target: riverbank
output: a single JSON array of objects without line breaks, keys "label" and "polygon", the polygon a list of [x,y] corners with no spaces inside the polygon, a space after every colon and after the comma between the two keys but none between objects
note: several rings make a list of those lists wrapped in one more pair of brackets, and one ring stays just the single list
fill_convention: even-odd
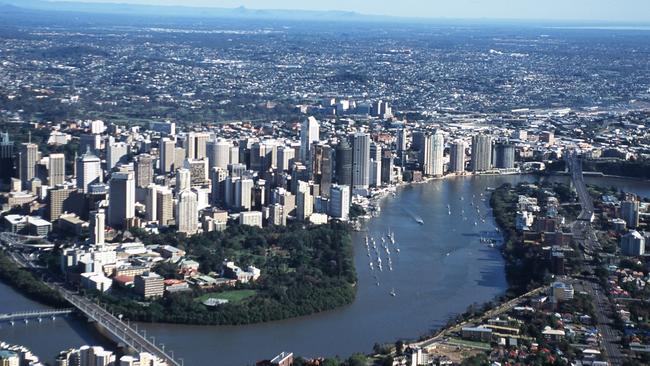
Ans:
[{"label": "riverbank", "polygon": [[4,251],[0,250],[0,281],[10,286],[16,290],[22,293],[27,297],[31,299],[53,307],[62,307],[66,305],[65,300],[55,291],[50,288],[40,279],[35,276],[35,274],[18,266]]}]

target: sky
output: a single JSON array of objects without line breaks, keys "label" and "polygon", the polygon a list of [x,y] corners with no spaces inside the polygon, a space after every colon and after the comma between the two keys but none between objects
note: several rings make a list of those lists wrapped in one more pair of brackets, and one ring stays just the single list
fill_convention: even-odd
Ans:
[{"label": "sky", "polygon": [[348,10],[366,14],[408,17],[443,18],[529,19],[548,20],[594,20],[624,22],[650,22],[650,0],[329,0],[325,1],[319,0],[76,0],[88,2],[101,2],[166,5],[203,6],[232,8],[242,6],[258,9],[294,9],[317,10]]}]

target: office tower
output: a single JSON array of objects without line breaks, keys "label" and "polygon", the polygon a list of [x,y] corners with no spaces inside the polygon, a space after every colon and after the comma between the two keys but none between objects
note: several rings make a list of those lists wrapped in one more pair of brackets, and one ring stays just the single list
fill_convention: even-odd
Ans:
[{"label": "office tower", "polygon": [[307,163],[311,156],[311,147],[312,143],[319,141],[319,123],[312,115],[302,122],[300,137],[301,141],[300,152],[300,161],[307,165]]},{"label": "office tower", "polygon": [[491,136],[483,134],[480,134],[473,136],[472,141],[471,166],[471,170],[475,172],[480,172],[489,170],[491,168],[492,140]]},{"label": "office tower", "polygon": [[391,118],[392,116],[392,108],[390,107],[388,102],[385,102],[381,100],[374,102],[371,107],[371,116],[382,118]]},{"label": "office tower", "polygon": [[90,213],[90,239],[92,244],[100,246],[105,244],[105,213],[103,209],[99,209],[101,210],[94,211]]},{"label": "office tower", "polygon": [[350,190],[349,186],[341,185],[332,185],[330,192],[330,207],[329,214],[333,217],[346,222],[349,218],[350,198]]},{"label": "office tower", "polygon": [[381,155],[382,151],[381,146],[377,143],[371,141],[370,148],[370,179],[369,177],[370,186],[377,187],[381,186]]},{"label": "office tower", "polygon": [[168,226],[173,219],[174,214],[173,207],[173,192],[166,187],[161,187],[156,189],[156,218],[160,226]]},{"label": "office tower", "polygon": [[424,147],[426,135],[424,132],[420,131],[413,131],[412,136],[411,149],[417,151],[422,151]]},{"label": "office tower", "polygon": [[234,206],[238,209],[244,211],[250,211],[252,208],[252,192],[254,184],[253,179],[240,179],[235,182],[234,202]]},{"label": "office tower", "polygon": [[14,175],[14,143],[10,139],[8,132],[3,132],[0,136],[0,186],[3,182],[8,183]]},{"label": "office tower", "polygon": [[153,157],[148,154],[141,154],[136,157],[135,164],[135,171],[136,187],[141,188],[145,188],[149,186],[153,181]]},{"label": "office tower", "polygon": [[79,147],[79,151],[87,151],[88,149],[95,154],[99,154],[101,147],[101,134],[83,134],[80,136]]},{"label": "office tower", "polygon": [[352,187],[354,191],[358,189],[363,190],[369,188],[370,178],[370,138],[369,134],[363,133],[354,133],[352,140]]},{"label": "office tower", "polygon": [[341,185],[345,185],[352,186],[352,148],[347,140],[348,139],[344,139],[340,141],[336,149],[336,181]]},{"label": "office tower", "polygon": [[333,176],[333,163],[332,159],[333,155],[333,150],[329,145],[319,144],[315,144],[312,149],[311,168],[311,177],[321,188],[322,193],[323,192],[325,197],[329,197],[329,188],[332,182]]},{"label": "office tower", "polygon": [[269,207],[269,224],[277,226],[286,226],[286,218],[285,209],[280,203],[275,203]]},{"label": "office tower", "polygon": [[145,199],[145,217],[146,221],[150,222],[157,221],[157,192],[158,188],[155,184],[151,184],[146,188]]},{"label": "office tower", "polygon": [[65,181],[65,154],[52,154],[49,156],[48,171],[48,186],[53,187],[59,184],[63,184]]},{"label": "office tower", "polygon": [[190,171],[190,181],[193,186],[197,185],[201,185],[205,184],[208,178],[208,163],[207,159],[186,159],[183,163],[183,168]]},{"label": "office tower", "polygon": [[188,235],[192,235],[196,233],[198,229],[198,202],[196,193],[188,189],[187,189],[180,192],[178,196],[178,201],[176,211],[176,217],[178,232],[184,233]]},{"label": "office tower", "polygon": [[267,169],[266,164],[267,158],[266,160],[267,151],[266,146],[260,142],[256,142],[252,144],[250,149],[249,160],[249,165],[250,169],[257,172],[261,172]]},{"label": "office tower", "polygon": [[74,190],[64,186],[58,186],[49,190],[47,199],[48,201],[48,215],[47,217],[50,222],[56,221],[64,212],[69,211],[72,206],[71,200],[70,198]]},{"label": "office tower", "polygon": [[399,129],[397,133],[397,137],[396,148],[398,152],[403,152],[407,150],[407,146],[408,142],[407,137],[407,131],[406,127],[402,127],[404,128]]},{"label": "office tower", "polygon": [[464,141],[460,140],[457,140],[452,143],[450,150],[450,156],[449,171],[452,173],[463,173],[465,170],[465,155],[466,145]]},{"label": "office tower", "polygon": [[230,141],[222,139],[208,141],[206,149],[209,163],[209,169],[218,168],[227,169],[227,167],[230,163],[230,156],[232,144]]},{"label": "office tower", "polygon": [[102,172],[100,159],[87,148],[86,152],[78,158],[76,163],[77,167],[77,188],[81,189],[84,193],[88,193],[88,188],[90,184],[97,182],[101,182],[103,173]]},{"label": "office tower", "polygon": [[176,192],[179,193],[185,190],[189,190],[191,187],[191,172],[190,170],[185,168],[181,168],[176,171]]},{"label": "office tower", "polygon": [[185,144],[185,151],[187,159],[202,159],[207,157],[207,143],[210,137],[209,133],[190,132],[186,135]]},{"label": "office tower", "polygon": [[307,220],[313,212],[314,205],[314,201],[313,196],[310,194],[308,186],[307,189],[299,189],[297,193],[296,200],[296,216],[298,220]]},{"label": "office tower", "polygon": [[217,205],[224,202],[225,192],[225,181],[228,174],[227,170],[225,168],[215,167],[211,169],[211,174],[210,178],[211,182],[211,201],[213,205]]},{"label": "office tower", "polygon": [[495,161],[495,167],[501,169],[510,169],[514,168],[515,162],[515,149],[513,145],[508,143],[497,143],[495,150],[496,154]]},{"label": "office tower", "polygon": [[115,168],[118,163],[125,163],[128,152],[128,145],[124,142],[109,142],[106,148],[106,168],[109,172]]},{"label": "office tower", "polygon": [[277,149],[277,170],[281,172],[289,170],[294,160],[295,156],[295,151],[293,148],[286,146],[279,146]]},{"label": "office tower", "polygon": [[439,131],[434,134],[427,135],[425,138],[424,145],[421,155],[423,157],[422,161],[424,174],[430,176],[442,176],[444,172],[443,168],[444,166],[444,135]]},{"label": "office tower", "polygon": [[621,251],[623,255],[628,256],[643,256],[645,253],[645,237],[635,230],[633,230],[621,237]]},{"label": "office tower", "polygon": [[160,144],[160,169],[163,174],[168,174],[172,172],[174,168],[175,154],[175,142],[168,138],[162,138]]},{"label": "office tower", "polygon": [[135,215],[135,182],[133,172],[117,172],[112,174],[109,184],[109,209],[108,213],[109,218],[108,223],[111,227],[120,229],[126,227],[128,220],[132,219]]},{"label": "office tower", "polygon": [[635,200],[628,200],[621,202],[620,207],[620,214],[621,218],[626,222],[628,228],[637,228],[639,224],[639,201]]},{"label": "office tower", "polygon": [[392,152],[390,150],[386,150],[382,152],[381,163],[381,183],[389,184],[393,182],[394,178],[393,169],[394,171],[394,161]]},{"label": "office tower", "polygon": [[22,143],[20,151],[20,164],[19,169],[20,179],[24,188],[27,186],[28,182],[36,176],[36,165],[39,159],[38,145],[31,143]]}]

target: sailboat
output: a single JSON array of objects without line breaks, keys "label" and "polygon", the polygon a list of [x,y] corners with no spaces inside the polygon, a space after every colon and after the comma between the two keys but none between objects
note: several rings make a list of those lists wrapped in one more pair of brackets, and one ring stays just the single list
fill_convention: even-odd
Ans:
[{"label": "sailboat", "polygon": [[390,295],[394,297],[396,296],[396,293],[394,288],[390,291]]}]

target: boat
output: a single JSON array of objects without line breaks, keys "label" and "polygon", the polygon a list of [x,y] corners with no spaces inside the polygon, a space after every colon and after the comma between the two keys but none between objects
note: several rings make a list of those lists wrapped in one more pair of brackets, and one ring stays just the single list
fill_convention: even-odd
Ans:
[{"label": "boat", "polygon": [[400,253],[400,249],[398,248],[396,248],[396,252],[399,253]]},{"label": "boat", "polygon": [[450,255],[449,251],[447,254],[446,252],[446,256],[450,256]]},{"label": "boat", "polygon": [[374,270],[373,264],[371,261],[369,264],[370,269],[373,270]]},{"label": "boat", "polygon": [[424,225],[424,222],[421,218],[417,218],[416,221],[418,224],[423,225]]},{"label": "boat", "polygon": [[396,295],[396,293],[394,289],[392,289],[390,293],[391,296],[395,297]]}]

